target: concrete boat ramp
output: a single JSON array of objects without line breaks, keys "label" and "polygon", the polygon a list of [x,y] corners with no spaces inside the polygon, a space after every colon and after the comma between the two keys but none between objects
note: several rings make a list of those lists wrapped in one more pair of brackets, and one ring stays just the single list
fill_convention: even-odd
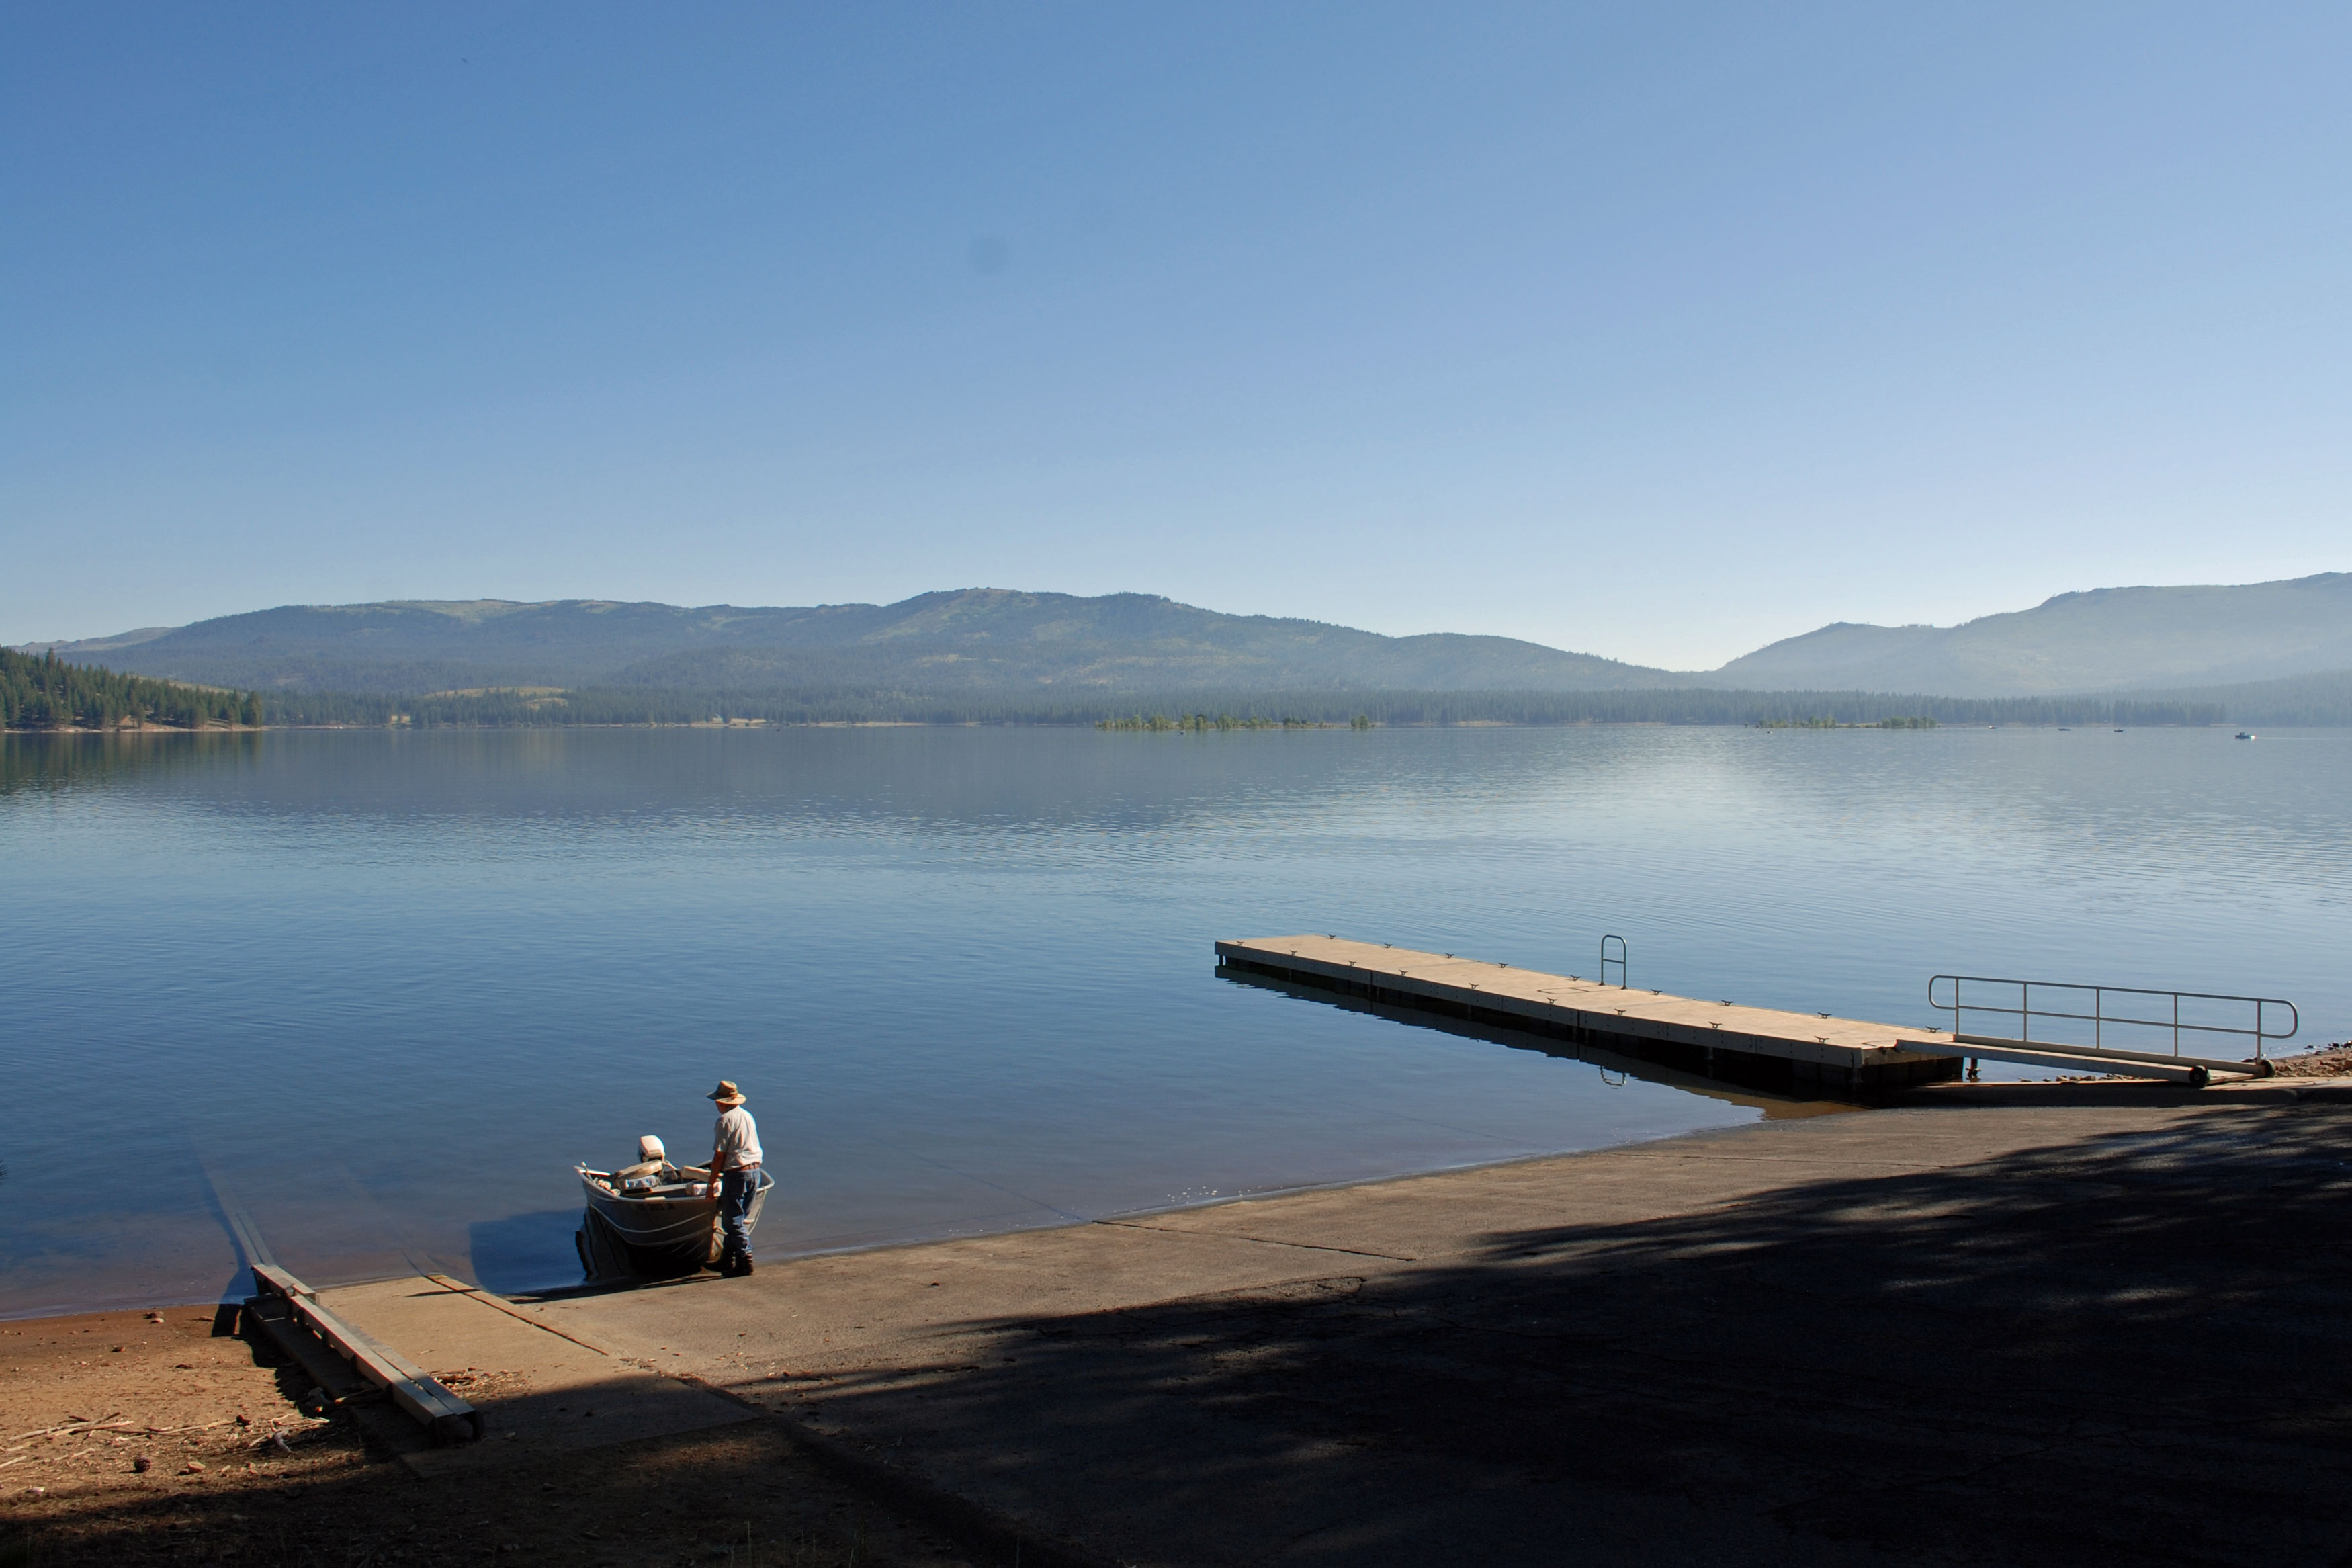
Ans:
[{"label": "concrete boat ramp", "polygon": [[502,1301],[436,1277],[318,1292],[326,1309],[431,1369],[484,1413],[485,1439],[410,1457],[423,1474],[519,1459],[593,1468],[597,1444],[764,1416],[887,1505],[952,1532],[972,1563],[1178,1565],[1699,1562],[1734,1564],[2337,1563],[2352,1535],[2352,1370],[2339,1346],[2352,1296],[2352,1084],[2274,1079],[2196,1092],[2158,1083],[1933,1085],[1890,1108],[1802,1117],[1615,1149],[1011,1235],[764,1263],[757,1275]]},{"label": "concrete boat ramp", "polygon": [[527,1459],[593,1474],[599,1445],[767,1417],[886,1505],[953,1532],[971,1563],[1214,1568],[1226,1563],[2336,1563],[2352,1537],[2352,1381],[2339,1331],[2352,1312],[2352,1085],[2269,1082],[2193,1092],[2158,1084],[1949,1084],[1915,1091],[1915,1105],[1780,1120],[1614,1150],[940,1244],[764,1262],[757,1275],[506,1301],[434,1276],[319,1291],[323,1309],[424,1366],[486,1415],[481,1441],[426,1449],[410,1421],[407,1465],[427,1478]]},{"label": "concrete boat ramp", "polygon": [[1116,1564],[1871,1563],[2333,1563],[2352,1540],[2352,1366],[2340,1352],[2341,1316],[2351,1309],[2352,1177],[2339,1161],[2352,1113],[2273,1084],[2194,1092],[2156,1084],[1938,1085],[1918,1105],[1785,1120],[1614,1150],[1013,1235],[764,1264],[755,1277],[550,1300],[529,1309],[623,1355],[724,1388],[887,1481],[897,1496],[964,1507],[971,1561]]}]

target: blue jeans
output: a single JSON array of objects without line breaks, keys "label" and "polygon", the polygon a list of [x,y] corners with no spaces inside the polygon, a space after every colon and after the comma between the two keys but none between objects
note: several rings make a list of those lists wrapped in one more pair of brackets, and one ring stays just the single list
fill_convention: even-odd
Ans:
[{"label": "blue jeans", "polygon": [[751,1258],[751,1252],[748,1215],[751,1201],[758,1184],[759,1167],[731,1168],[722,1173],[717,1211],[722,1236],[722,1258]]}]

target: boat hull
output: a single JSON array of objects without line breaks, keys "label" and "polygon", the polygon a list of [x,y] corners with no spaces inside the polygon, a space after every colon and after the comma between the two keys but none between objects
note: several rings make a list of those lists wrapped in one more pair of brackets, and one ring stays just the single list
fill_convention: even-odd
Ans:
[{"label": "boat hull", "polygon": [[[677,1278],[693,1273],[719,1258],[719,1244],[716,1197],[622,1196],[603,1186],[583,1168],[580,1172],[587,1203],[582,1227],[574,1239],[588,1279]],[[747,1229],[756,1226],[774,1178],[762,1169],[747,1211]]]}]

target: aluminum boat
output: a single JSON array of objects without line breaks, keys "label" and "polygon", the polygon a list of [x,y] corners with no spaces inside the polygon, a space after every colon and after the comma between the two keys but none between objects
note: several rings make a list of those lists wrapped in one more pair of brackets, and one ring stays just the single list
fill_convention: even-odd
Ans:
[{"label": "aluminum boat", "polygon": [[[720,1245],[716,1200],[706,1169],[663,1164],[650,1170],[642,1165],[620,1172],[601,1172],[575,1166],[585,1191],[586,1209],[575,1243],[588,1279],[676,1278],[690,1274],[719,1259]],[[755,1226],[774,1179],[762,1168],[749,1206],[746,1227]]]}]

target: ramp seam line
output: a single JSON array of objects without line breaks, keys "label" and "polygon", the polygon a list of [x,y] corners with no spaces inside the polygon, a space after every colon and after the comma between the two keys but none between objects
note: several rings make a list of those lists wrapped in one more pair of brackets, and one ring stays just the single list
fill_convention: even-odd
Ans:
[{"label": "ramp seam line", "polygon": [[1171,1227],[1150,1226],[1129,1221],[1106,1219],[1091,1222],[1097,1225],[1150,1231],[1205,1239],[1234,1240],[1307,1250],[1315,1250],[1397,1261],[1420,1261],[1417,1257],[1398,1255],[1317,1244],[1301,1243],[1276,1238],[1260,1237],[1225,1233],[1189,1231]]}]

